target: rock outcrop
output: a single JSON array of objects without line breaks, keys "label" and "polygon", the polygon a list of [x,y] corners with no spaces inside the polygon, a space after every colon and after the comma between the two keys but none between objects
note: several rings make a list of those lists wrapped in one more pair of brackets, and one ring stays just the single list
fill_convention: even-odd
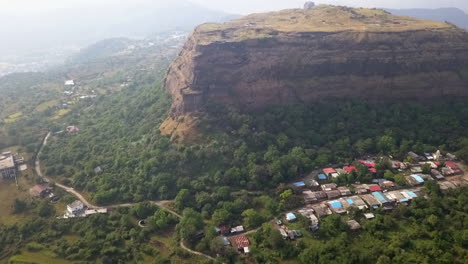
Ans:
[{"label": "rock outcrop", "polygon": [[449,24],[406,17],[394,16],[384,11],[375,9],[357,9],[329,6],[317,6],[312,9],[298,9],[252,15],[223,24],[206,24],[199,26],[189,38],[182,51],[169,70],[165,85],[173,100],[171,114],[173,118],[200,111],[209,103],[227,104],[247,109],[258,109],[272,104],[313,103],[322,99],[362,98],[367,100],[436,99],[445,96],[468,96],[468,32]]}]

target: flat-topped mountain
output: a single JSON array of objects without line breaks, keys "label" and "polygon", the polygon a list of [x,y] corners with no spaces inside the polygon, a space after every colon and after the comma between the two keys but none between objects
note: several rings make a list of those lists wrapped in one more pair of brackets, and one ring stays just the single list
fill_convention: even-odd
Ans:
[{"label": "flat-topped mountain", "polygon": [[199,26],[189,38],[182,51],[168,71],[165,85],[173,100],[171,118],[204,110],[208,103],[228,104],[247,109],[257,109],[273,104],[312,103],[322,99],[345,98],[373,100],[426,99],[447,96],[468,96],[468,32],[446,23],[392,15],[386,11],[375,9],[359,9],[331,6],[319,6],[309,9],[297,9],[251,15],[222,24],[206,24]]}]

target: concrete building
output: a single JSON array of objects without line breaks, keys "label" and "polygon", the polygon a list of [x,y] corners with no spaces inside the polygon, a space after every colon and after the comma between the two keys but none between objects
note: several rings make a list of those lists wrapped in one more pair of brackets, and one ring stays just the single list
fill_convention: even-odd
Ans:
[{"label": "concrete building", "polygon": [[67,214],[76,216],[77,215],[83,212],[84,208],[84,204],[80,201],[76,201],[68,205],[67,206]]},{"label": "concrete building", "polygon": [[0,156],[0,178],[5,179],[13,179],[17,177],[17,169],[14,157],[11,152],[6,152],[1,155]]}]

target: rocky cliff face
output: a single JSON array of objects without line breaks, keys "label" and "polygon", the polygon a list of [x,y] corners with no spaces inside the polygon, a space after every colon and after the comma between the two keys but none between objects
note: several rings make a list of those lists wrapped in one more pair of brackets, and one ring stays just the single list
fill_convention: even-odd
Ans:
[{"label": "rocky cliff face", "polygon": [[279,12],[253,15],[223,24],[206,24],[198,27],[188,40],[180,55],[169,69],[165,85],[174,100],[170,116],[175,117],[200,111],[210,102],[233,105],[249,109],[261,108],[271,104],[310,103],[323,99],[359,98],[373,100],[421,99],[438,98],[445,96],[468,96],[468,33],[449,24],[403,17],[394,16],[381,10],[361,9],[327,6],[319,6],[312,9],[287,10]]}]

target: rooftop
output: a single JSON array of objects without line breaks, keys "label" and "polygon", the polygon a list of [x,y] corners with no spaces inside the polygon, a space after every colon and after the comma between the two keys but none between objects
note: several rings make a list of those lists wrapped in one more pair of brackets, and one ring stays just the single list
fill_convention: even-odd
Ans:
[{"label": "rooftop", "polygon": [[2,155],[1,157],[0,155],[0,170],[4,169],[13,168],[15,167],[14,157],[11,155],[6,156]]}]

